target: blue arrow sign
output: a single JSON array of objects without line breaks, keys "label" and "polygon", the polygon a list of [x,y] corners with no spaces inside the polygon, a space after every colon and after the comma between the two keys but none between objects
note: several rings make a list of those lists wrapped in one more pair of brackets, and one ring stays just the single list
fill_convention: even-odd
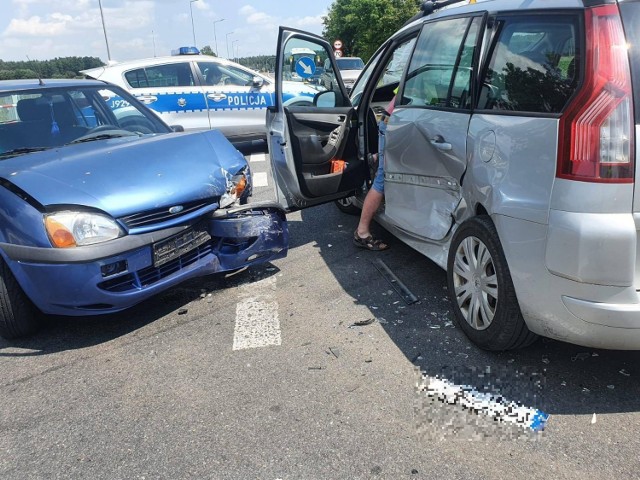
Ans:
[{"label": "blue arrow sign", "polygon": [[295,67],[296,73],[302,78],[309,78],[315,73],[316,69],[313,58],[307,57],[302,57],[297,60]]}]

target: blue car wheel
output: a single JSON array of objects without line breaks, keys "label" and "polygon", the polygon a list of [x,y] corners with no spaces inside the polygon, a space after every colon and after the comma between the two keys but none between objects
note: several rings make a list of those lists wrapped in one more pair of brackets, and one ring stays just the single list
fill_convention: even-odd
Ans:
[{"label": "blue car wheel", "polygon": [[30,300],[25,294],[7,265],[4,260],[0,259],[0,336],[6,339],[16,338],[29,335],[35,332],[39,326],[38,312]]}]

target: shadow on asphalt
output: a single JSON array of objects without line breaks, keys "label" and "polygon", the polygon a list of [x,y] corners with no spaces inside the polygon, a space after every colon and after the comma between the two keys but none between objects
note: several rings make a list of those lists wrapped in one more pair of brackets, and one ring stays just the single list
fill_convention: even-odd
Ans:
[{"label": "shadow on asphalt", "polygon": [[[165,316],[172,315],[176,318],[149,334],[154,335],[161,331],[171,329],[193,320],[192,316],[179,314],[192,302],[199,299],[202,293],[221,291],[230,287],[253,282],[279,273],[279,269],[269,263],[232,273],[222,273],[191,279],[180,285],[159,294],[131,308],[118,313],[103,315],[74,317],[64,316],[43,316],[43,328],[35,335],[21,339],[7,340],[0,338],[0,357],[18,357],[47,355],[63,351],[79,349],[101,344],[135,332]],[[15,352],[16,348],[26,351]]]},{"label": "shadow on asphalt", "polygon": [[[393,248],[384,252],[370,252],[357,249],[350,241],[359,218],[342,214],[333,204],[302,211],[303,222],[291,222],[290,227],[291,248],[310,242],[316,242],[325,261],[335,278],[356,303],[364,304],[409,361],[430,377],[445,377],[457,383],[471,382],[476,389],[499,390],[508,399],[554,414],[579,414],[629,412],[640,411],[640,351],[617,351],[593,349],[542,338],[528,348],[506,352],[488,352],[476,348],[456,325],[446,291],[446,274],[442,269],[398,240],[376,224],[373,229]],[[381,258],[395,274],[420,300],[418,304],[406,305],[373,265],[375,258]],[[541,387],[535,387],[539,378]]]},{"label": "shadow on asphalt", "polygon": [[[374,231],[393,247],[387,252],[370,252],[357,249],[350,240],[357,223],[357,217],[345,215],[330,204],[302,211],[302,221],[290,222],[290,250],[309,243],[315,243],[328,267],[345,292],[357,303],[368,307],[372,318],[376,318],[390,338],[411,363],[431,377],[440,376],[459,382],[469,378],[477,389],[478,383],[490,379],[495,384],[503,384],[516,398],[511,399],[553,414],[580,414],[628,412],[640,411],[640,352],[596,350],[542,338],[527,349],[499,353],[482,351],[472,345],[456,326],[447,296],[445,272],[429,260],[415,252],[378,226]],[[254,281],[279,272],[273,265],[267,264],[239,272],[232,276],[221,274],[191,280],[119,314],[82,317],[47,317],[44,328],[34,337],[10,341],[0,339],[0,357],[46,355],[62,351],[84,348],[110,341],[138,330],[167,315],[176,316],[160,328],[171,329],[191,320],[188,315],[179,315],[179,311],[198,298],[203,290],[211,292]],[[372,261],[379,257],[420,300],[418,304],[406,305],[376,269]],[[525,381],[532,376],[543,377],[543,389],[536,390],[535,381]],[[14,352],[16,347],[30,352]],[[348,327],[349,319],[344,319],[344,328]]]}]

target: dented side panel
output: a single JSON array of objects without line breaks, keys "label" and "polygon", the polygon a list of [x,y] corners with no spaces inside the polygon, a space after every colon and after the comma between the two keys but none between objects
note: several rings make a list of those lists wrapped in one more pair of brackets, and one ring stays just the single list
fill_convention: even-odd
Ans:
[{"label": "dented side panel", "polygon": [[466,112],[447,112],[436,110],[409,108],[397,108],[391,117],[386,131],[385,164],[385,215],[396,227],[416,236],[436,241],[445,238],[453,223],[453,214],[462,196],[460,181],[466,169],[467,161],[466,137],[470,115]]},{"label": "dented side panel", "polygon": [[504,215],[547,225],[550,201],[555,181],[558,120],[553,118],[542,118],[481,114],[477,114],[472,117],[469,127],[469,152],[472,160],[464,182],[465,196],[469,205],[474,206],[481,205],[490,214]]}]

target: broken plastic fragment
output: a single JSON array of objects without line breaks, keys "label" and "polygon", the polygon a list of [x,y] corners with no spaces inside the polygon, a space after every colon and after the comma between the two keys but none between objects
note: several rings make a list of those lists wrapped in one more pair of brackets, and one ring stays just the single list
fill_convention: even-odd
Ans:
[{"label": "broken plastic fragment", "polygon": [[630,376],[630,372],[629,374],[625,369],[622,369],[618,372],[621,374],[625,376]]},{"label": "broken plastic fragment", "polygon": [[585,359],[590,357],[591,356],[589,353],[585,352],[579,352],[574,356],[570,359],[575,362],[577,360],[585,360]]},{"label": "broken plastic fragment", "polygon": [[374,321],[375,323],[375,318],[370,318],[368,319],[357,321],[350,325],[350,327],[359,326],[364,326],[372,324]]},{"label": "broken plastic fragment", "polygon": [[595,414],[594,412],[591,420],[591,424],[595,424],[597,420],[596,416],[596,412]]}]

